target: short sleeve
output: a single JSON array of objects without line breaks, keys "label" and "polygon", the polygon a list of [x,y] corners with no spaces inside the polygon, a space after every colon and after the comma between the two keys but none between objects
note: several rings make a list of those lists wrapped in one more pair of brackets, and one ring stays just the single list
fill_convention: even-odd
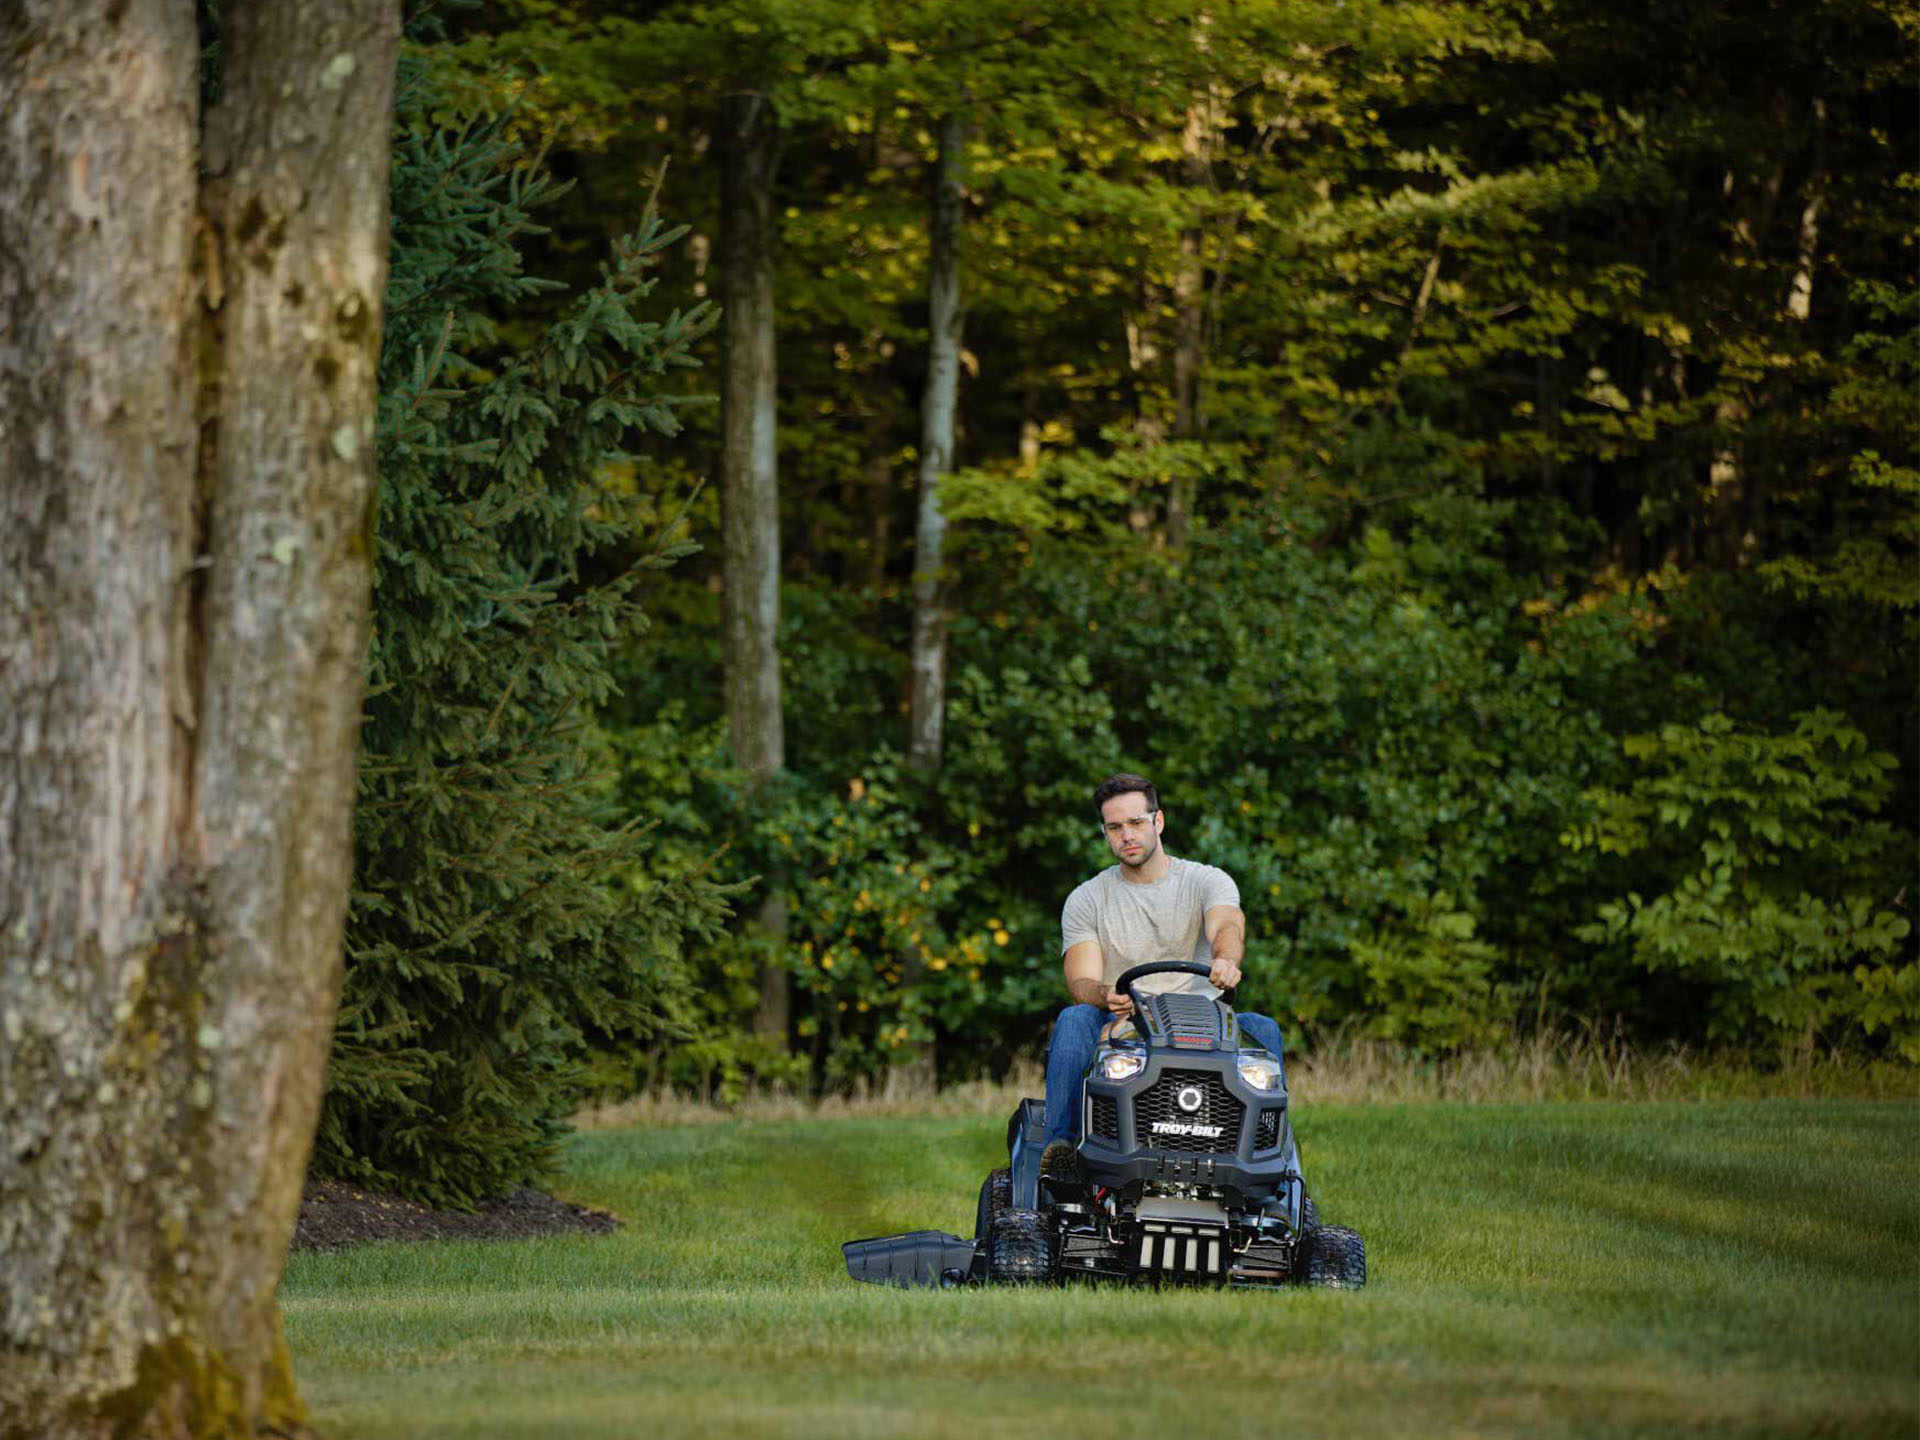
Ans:
[{"label": "short sleeve", "polygon": [[1095,909],[1087,886],[1083,884],[1070,893],[1062,912],[1062,954],[1081,942],[1097,939]]},{"label": "short sleeve", "polygon": [[1240,895],[1236,884],[1226,872],[1216,867],[1204,866],[1202,874],[1203,913],[1222,906],[1240,907]]}]

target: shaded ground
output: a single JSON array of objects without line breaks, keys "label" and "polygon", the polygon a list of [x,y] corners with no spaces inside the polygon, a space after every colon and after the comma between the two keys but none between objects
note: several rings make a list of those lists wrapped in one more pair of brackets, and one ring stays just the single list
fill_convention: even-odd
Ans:
[{"label": "shaded ground", "polygon": [[517,1239],[558,1234],[608,1234],[619,1228],[620,1222],[608,1212],[569,1203],[537,1190],[520,1188],[469,1213],[435,1210],[389,1194],[366,1191],[340,1181],[309,1181],[305,1185],[292,1245],[295,1250],[333,1251],[377,1241],[411,1241]]}]

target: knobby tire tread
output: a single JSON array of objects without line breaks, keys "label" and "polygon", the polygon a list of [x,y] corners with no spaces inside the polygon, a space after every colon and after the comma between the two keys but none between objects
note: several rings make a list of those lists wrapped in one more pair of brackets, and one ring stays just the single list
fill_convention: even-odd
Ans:
[{"label": "knobby tire tread", "polygon": [[1045,1217],[1036,1211],[1009,1209],[995,1220],[990,1249],[990,1272],[993,1279],[1002,1283],[1043,1283],[1052,1280],[1055,1260],[1053,1235]]},{"label": "knobby tire tread", "polygon": [[1367,1263],[1364,1242],[1357,1232],[1343,1226],[1317,1226],[1304,1234],[1301,1244],[1301,1279],[1308,1286],[1356,1289],[1365,1286],[1367,1279]]}]

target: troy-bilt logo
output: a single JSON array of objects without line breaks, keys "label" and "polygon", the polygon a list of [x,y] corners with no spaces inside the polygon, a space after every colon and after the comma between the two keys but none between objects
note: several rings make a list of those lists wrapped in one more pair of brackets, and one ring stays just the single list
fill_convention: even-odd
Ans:
[{"label": "troy-bilt logo", "polygon": [[1218,1139],[1223,1133],[1224,1127],[1186,1122],[1160,1121],[1152,1123],[1151,1132],[1157,1135],[1185,1136],[1210,1139]]}]

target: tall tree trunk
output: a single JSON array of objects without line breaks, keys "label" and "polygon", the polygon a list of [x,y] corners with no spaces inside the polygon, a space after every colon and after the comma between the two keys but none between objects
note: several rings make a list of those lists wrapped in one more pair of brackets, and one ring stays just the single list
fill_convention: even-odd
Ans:
[{"label": "tall tree trunk", "polygon": [[[1812,121],[1811,166],[1802,203],[1797,230],[1796,256],[1784,313],[1795,328],[1804,331],[1812,315],[1815,275],[1818,263],[1821,218],[1826,199],[1828,155],[1828,107],[1825,97],[1817,96],[1811,101]],[[1770,489],[1771,467],[1754,467],[1745,489],[1740,548],[1743,559],[1757,555],[1766,524]],[[1769,384],[1768,408],[1785,403],[1785,374],[1776,371]]]},{"label": "tall tree trunk", "polygon": [[[721,497],[723,517],[723,664],[729,740],[737,761],[757,780],[774,776],[784,767],[784,722],[778,647],[780,556],[779,505],[776,452],[777,378],[774,295],[774,252],[777,236],[774,188],[781,136],[770,102],[762,95],[729,96],[721,125],[722,163],[721,259],[723,312]],[[755,917],[770,952],[761,967],[756,1032],[784,1048],[788,1037],[791,985],[783,960],[787,908],[776,876]]]},{"label": "tall tree trunk", "polygon": [[[1203,368],[1206,302],[1203,216],[1197,213],[1181,234],[1174,292],[1176,318],[1173,362],[1174,440],[1196,440],[1200,431],[1200,379]],[[1213,148],[1221,106],[1209,87],[1209,94],[1190,105],[1182,138],[1181,176],[1197,211],[1211,182]],[[1167,539],[1170,549],[1183,550],[1188,543],[1194,500],[1194,475],[1184,462],[1176,467],[1167,505]]]},{"label": "tall tree trunk", "polygon": [[941,121],[930,234],[929,307],[929,365],[922,407],[922,434],[919,460],[911,669],[909,764],[920,770],[937,770],[942,758],[945,691],[945,629],[942,569],[946,523],[940,496],[941,479],[953,470],[962,330],[960,254],[964,212],[962,198],[965,123],[954,113]]},{"label": "tall tree trunk", "polygon": [[[1749,381],[1725,389],[1713,412],[1719,443],[1709,467],[1709,485],[1701,550],[1726,565],[1744,565],[1752,558],[1756,540],[1746,523],[1753,503],[1753,482],[1745,457],[1746,430],[1756,397]],[[1730,171],[1726,188],[1734,202],[1734,240],[1742,258],[1758,267],[1765,264],[1765,244],[1784,181],[1784,164],[1776,158],[1759,174],[1758,183],[1742,188]]]},{"label": "tall tree trunk", "polygon": [[276,1295],[317,1115],[338,990],[370,578],[373,402],[385,261],[392,84],[400,18],[394,0],[271,0],[228,9],[223,100],[198,127],[199,45],[192,6],[173,0],[21,0],[0,11],[0,88],[12,109],[0,153],[0,467],[6,485],[0,539],[0,1191],[0,1430],[12,1437],[296,1434],[305,1420],[280,1332]]},{"label": "tall tree trunk", "polygon": [[[940,493],[941,481],[954,467],[963,313],[961,302],[960,254],[964,214],[962,191],[966,123],[959,113],[950,113],[941,120],[931,207],[929,274],[929,354],[927,379],[922,402],[911,641],[908,764],[927,775],[939,770],[943,755],[946,684],[946,633],[942,566],[946,526]],[[928,1040],[912,1045],[889,1077],[894,1086],[917,1092],[932,1088],[936,1078],[936,1047]],[[903,982],[911,994],[926,984],[926,964],[918,949],[910,946],[902,955]]]},{"label": "tall tree trunk", "polygon": [[1823,96],[1813,99],[1814,133],[1812,167],[1799,220],[1797,257],[1786,308],[1789,318],[1803,324],[1811,317],[1814,274],[1817,261],[1820,217],[1825,202],[1827,153],[1827,105]]},{"label": "tall tree trunk", "polygon": [[[1160,290],[1148,279],[1143,278],[1136,300],[1136,309],[1125,321],[1130,387],[1134,409],[1134,435],[1142,451],[1151,451],[1165,441],[1167,433],[1162,398],[1156,381],[1161,357],[1157,317],[1164,301]],[[1146,537],[1154,522],[1153,503],[1137,473],[1128,479],[1128,526],[1135,534]]]}]

